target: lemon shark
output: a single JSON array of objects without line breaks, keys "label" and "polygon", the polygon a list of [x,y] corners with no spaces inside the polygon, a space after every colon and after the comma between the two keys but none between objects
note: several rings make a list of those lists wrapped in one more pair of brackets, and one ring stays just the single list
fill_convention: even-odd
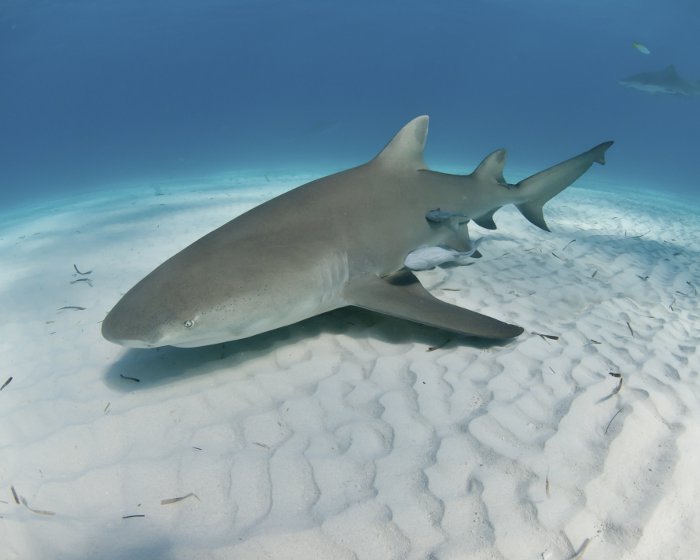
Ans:
[{"label": "lemon shark", "polygon": [[624,79],[619,82],[620,85],[648,93],[653,94],[661,94],[687,96],[700,95],[700,81],[696,84],[691,83],[680,77],[674,65],[669,65],[665,70],[635,74]]},{"label": "lemon shark", "polygon": [[406,257],[419,247],[444,246],[462,255],[474,250],[467,231],[470,219],[487,229],[496,229],[492,215],[503,205],[513,203],[530,222],[547,231],[542,205],[586,172],[593,163],[605,163],[604,154],[613,142],[606,142],[515,184],[508,184],[502,175],[507,153],[502,149],[492,152],[470,175],[455,175],[427,170],[423,157],[429,117],[421,115],[405,125],[383,150],[368,163],[307,183],[255,207],[208,234],[164,262],[123,295],[102,323],[102,334],[107,340],[129,347],[153,348],[165,345],[195,347],[249,337],[345,306],[354,306],[464,335],[495,339],[510,339],[524,332],[522,328],[440,300],[431,295],[405,265]]}]

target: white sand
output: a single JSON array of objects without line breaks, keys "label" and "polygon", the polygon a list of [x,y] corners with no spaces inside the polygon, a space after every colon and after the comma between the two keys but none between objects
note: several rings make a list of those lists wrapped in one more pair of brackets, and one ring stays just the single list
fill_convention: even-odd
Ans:
[{"label": "white sand", "polygon": [[[525,326],[526,334],[501,347],[456,339],[439,331],[351,309],[339,311],[251,339],[208,348],[128,351],[100,339],[99,323],[121,294],[164,259],[230,218],[291,184],[281,180],[252,190],[161,190],[164,196],[123,194],[67,200],[58,208],[0,218],[0,383],[14,377],[0,394],[0,559],[48,559],[417,558],[571,558],[583,550],[586,559],[694,558],[700,545],[700,392],[698,344],[700,340],[700,211],[661,200],[571,188],[549,204],[546,214],[554,233],[541,232],[509,208],[495,216],[500,230],[489,233],[473,225],[473,237],[484,236],[481,259],[473,265],[418,273],[423,283],[441,298]],[[92,287],[78,280],[72,265],[91,271]],[[50,516],[15,503],[11,486],[30,508],[54,512]],[[196,494],[165,506],[160,500]],[[622,373],[622,388],[613,395],[619,381],[608,372]],[[64,306],[82,306],[86,310],[57,310]]]}]

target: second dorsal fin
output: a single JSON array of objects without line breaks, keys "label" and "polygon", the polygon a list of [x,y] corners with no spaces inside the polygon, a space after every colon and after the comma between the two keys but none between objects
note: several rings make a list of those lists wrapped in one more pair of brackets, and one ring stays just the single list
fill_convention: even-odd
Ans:
[{"label": "second dorsal fin", "polygon": [[506,160],[506,149],[499,149],[486,156],[479,165],[474,172],[474,174],[477,178],[489,181],[493,181],[500,184],[505,184],[505,180],[503,175],[503,171]]}]

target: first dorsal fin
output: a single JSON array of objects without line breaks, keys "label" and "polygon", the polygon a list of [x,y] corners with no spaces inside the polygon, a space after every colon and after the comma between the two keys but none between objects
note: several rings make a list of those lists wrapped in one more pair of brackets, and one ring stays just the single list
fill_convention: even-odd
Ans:
[{"label": "first dorsal fin", "polygon": [[505,149],[498,149],[484,158],[474,172],[477,178],[489,181],[494,181],[501,184],[505,184],[505,180],[503,174],[507,154]]},{"label": "first dorsal fin", "polygon": [[425,164],[423,158],[423,153],[428,130],[429,117],[425,115],[415,118],[403,127],[377,156],[374,161],[383,165],[416,170],[421,169],[425,169]]}]

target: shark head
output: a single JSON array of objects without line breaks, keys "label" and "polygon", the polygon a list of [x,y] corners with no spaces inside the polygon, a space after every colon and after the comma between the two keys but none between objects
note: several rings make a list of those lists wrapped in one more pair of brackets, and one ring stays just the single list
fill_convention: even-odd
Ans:
[{"label": "shark head", "polygon": [[[227,310],[236,304],[231,297],[217,297],[214,293],[205,306],[200,296],[201,292],[189,289],[186,278],[170,276],[166,273],[159,274],[157,269],[127,292],[108,314],[102,324],[102,334],[109,341],[131,348],[153,348],[167,345],[178,346],[201,346],[238,338],[237,331],[245,333],[245,325],[235,325],[235,318],[238,314],[226,314]],[[186,274],[186,269],[179,271]]]},{"label": "shark head", "polygon": [[[169,259],[140,281],[123,296],[108,314],[102,324],[102,335],[109,341],[131,348],[151,348],[164,346],[197,347],[245,338],[283,326],[336,307],[337,288],[347,276],[346,265],[342,258],[332,255],[321,258],[317,244],[310,242],[297,248],[290,248],[277,244],[262,252],[252,243],[228,243],[229,226],[223,226]],[[298,296],[290,299],[290,292]]]}]

